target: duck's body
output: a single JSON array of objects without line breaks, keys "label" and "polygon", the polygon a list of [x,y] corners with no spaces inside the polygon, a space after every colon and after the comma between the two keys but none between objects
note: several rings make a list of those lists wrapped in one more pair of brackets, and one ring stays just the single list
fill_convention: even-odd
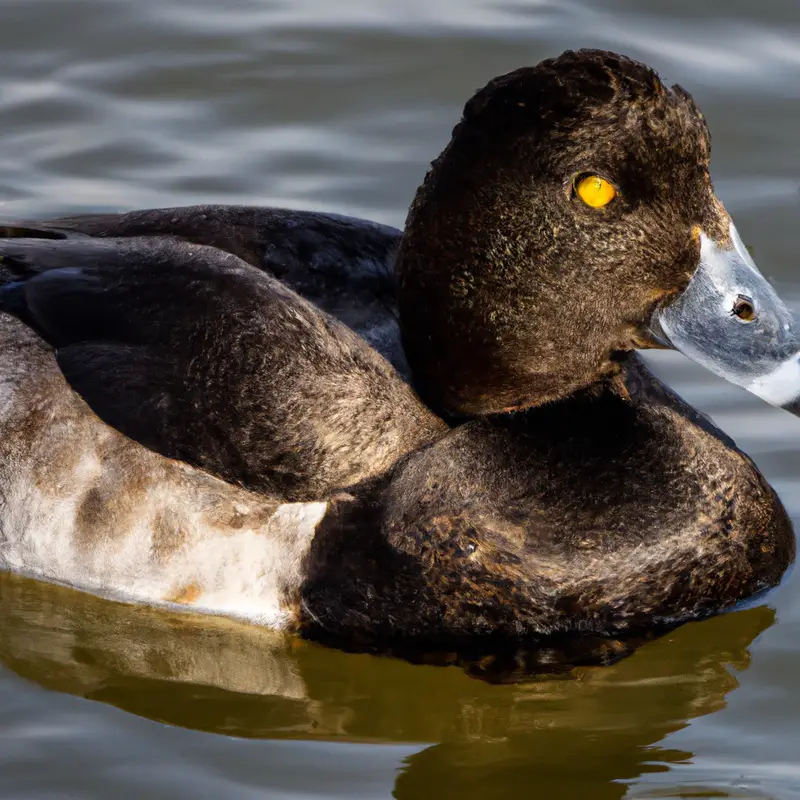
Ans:
[{"label": "duck's body", "polygon": [[[665,89],[646,66],[590,50],[500,78],[471,100],[451,142],[416,197],[405,233],[356,219],[283,210],[207,206],[6,225],[0,247],[2,273],[0,331],[0,566],[101,594],[242,617],[343,645],[434,648],[497,641],[628,635],[711,614],[776,583],[794,556],[794,536],[783,506],[750,460],[721,432],[662,385],[631,350],[687,339],[686,351],[703,351],[703,330],[714,330],[711,368],[757,366],[754,391],[775,393],[774,370],[784,383],[795,356],[785,312],[747,257],[707,178],[707,132],[685,92]],[[588,156],[599,158],[619,186],[591,175],[601,194],[583,196]],[[725,337],[751,335],[744,358],[725,350]],[[709,272],[715,280],[698,307],[692,293]],[[579,658],[608,658],[602,646]],[[599,134],[586,138],[581,127],[597,125]],[[625,117],[624,135],[608,125]],[[744,320],[743,291],[754,315]]]},{"label": "duck's body", "polygon": [[[0,373],[5,377],[0,436],[0,481],[7,499],[0,521],[3,568],[136,602],[184,606],[341,641],[395,643],[424,637],[430,643],[481,636],[563,632],[638,632],[655,622],[667,626],[708,613],[726,596],[731,603],[771,585],[792,554],[792,530],[777,500],[752,464],[731,441],[667,389],[631,354],[619,379],[605,391],[522,414],[464,423],[445,435],[433,425],[429,447],[407,459],[392,477],[328,500],[291,503],[226,482],[182,461],[162,457],[102,422],[65,380],[50,347],[17,319],[0,315]],[[359,221],[301,214],[293,220],[303,229],[313,222],[316,249],[293,261],[294,247],[284,241],[263,266],[380,347],[388,357],[402,352],[391,264],[400,233]],[[225,219],[228,238],[208,242],[231,247],[231,233],[256,220],[265,239],[276,222],[291,229],[292,211],[198,207],[147,212],[153,235],[175,218]],[[369,259],[349,262],[335,246],[342,230],[361,230],[385,246]],[[44,224],[40,231],[98,235],[96,217]],[[404,574],[402,550],[410,547],[414,571],[431,546],[435,579]],[[57,252],[41,241],[6,241],[6,266],[16,253]],[[103,217],[104,235],[145,232],[128,226],[130,215]],[[515,601],[495,610],[489,584],[498,580],[514,588]],[[397,539],[400,553],[374,553],[374,534]],[[533,557],[533,571],[516,568]]]},{"label": "duck's body", "polygon": [[[5,501],[0,509],[0,567],[104,595],[149,604],[190,606],[196,610],[248,619],[275,628],[299,627],[298,592],[305,575],[303,567],[317,525],[326,513],[328,501],[283,503],[279,492],[254,492],[176,459],[164,458],[101,421],[63,377],[51,347],[16,318],[0,312],[0,483]],[[188,220],[213,221],[230,236],[246,230],[251,241],[270,240],[269,256],[255,247],[249,256],[331,314],[336,315],[403,368],[392,268],[400,231],[365,221],[276,209],[200,207],[147,212],[153,237],[180,213]],[[7,240],[4,259],[7,266],[15,254],[37,252],[42,264],[49,255],[64,263],[65,256],[49,246],[45,237],[60,234],[78,241],[88,233],[97,236],[97,222],[102,218],[114,236],[138,233],[127,224],[132,215],[110,215],[40,224],[36,230],[7,224],[5,234],[37,235],[40,240]],[[419,420],[405,418],[407,438],[418,443],[411,430],[417,420],[421,438],[432,438],[446,426],[424,410]],[[387,372],[384,401],[402,379]],[[190,255],[192,247],[166,242],[170,254]],[[366,469],[344,483],[371,476],[368,453]],[[341,250],[348,237],[361,258]],[[394,405],[398,419],[404,419],[401,403]],[[392,462],[408,447],[400,444]],[[258,236],[253,237],[250,223],[258,225]],[[132,265],[139,250],[127,253]],[[235,251],[235,238],[223,242]]]}]

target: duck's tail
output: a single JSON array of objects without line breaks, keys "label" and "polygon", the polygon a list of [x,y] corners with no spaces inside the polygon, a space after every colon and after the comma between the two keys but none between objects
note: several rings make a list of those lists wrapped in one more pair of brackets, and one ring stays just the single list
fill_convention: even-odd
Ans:
[{"label": "duck's tail", "polygon": [[86,233],[70,229],[69,225],[62,225],[55,221],[33,221],[6,219],[0,217],[0,286],[23,279],[41,270],[32,271],[26,258],[23,243],[17,240],[49,240],[60,241],[68,239],[83,239],[88,238]]},{"label": "duck's tail", "polygon": [[62,240],[67,238],[86,237],[84,233],[70,229],[68,225],[60,225],[55,222],[41,221],[10,220],[0,217],[0,238],[28,238]]}]

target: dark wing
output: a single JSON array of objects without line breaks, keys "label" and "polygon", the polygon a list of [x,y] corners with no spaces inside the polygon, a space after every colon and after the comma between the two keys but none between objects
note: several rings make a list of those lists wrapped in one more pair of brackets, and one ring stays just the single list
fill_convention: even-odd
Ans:
[{"label": "dark wing", "polygon": [[68,381],[104,421],[155,451],[206,469],[224,478],[286,500],[322,499],[332,492],[384,471],[400,456],[433,439],[443,426],[422,404],[396,371],[359,336],[297,295],[279,281],[220,250],[171,238],[133,238],[119,239],[0,239],[0,271],[7,282],[0,290],[0,308],[20,317],[56,349],[57,361]]},{"label": "dark wing", "polygon": [[335,316],[358,333],[387,358],[404,375],[408,375],[398,327],[394,262],[401,235],[399,230],[362,219],[314,212],[243,206],[201,205],[184,207],[135,211],[126,213],[81,215],[39,222],[19,221],[0,221],[0,236],[50,239],[148,237],[168,236],[215,247],[235,255],[274,276],[320,308]]}]

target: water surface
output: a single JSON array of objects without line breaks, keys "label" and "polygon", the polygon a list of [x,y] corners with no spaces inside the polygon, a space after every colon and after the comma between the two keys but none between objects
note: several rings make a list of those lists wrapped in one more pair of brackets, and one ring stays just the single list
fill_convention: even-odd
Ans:
[{"label": "water surface", "polygon": [[[716,186],[763,271],[790,297],[800,298],[800,146],[800,12],[794,0],[729,0],[702,4],[688,0],[463,0],[457,1],[321,0],[1,0],[0,19],[0,214],[18,216],[207,202],[263,203],[341,211],[398,225],[428,163],[442,149],[468,95],[494,75],[576,46],[610,47],[649,62],[694,93],[712,126]],[[458,671],[332,651],[234,623],[135,609],[3,574],[0,583],[0,798],[343,798],[364,797],[441,798],[800,797],[800,581],[791,578],[755,607],[679,630],[616,665],[514,686],[490,686]],[[800,525],[800,422],[668,353],[655,366],[689,400],[711,415],[756,460]]]}]

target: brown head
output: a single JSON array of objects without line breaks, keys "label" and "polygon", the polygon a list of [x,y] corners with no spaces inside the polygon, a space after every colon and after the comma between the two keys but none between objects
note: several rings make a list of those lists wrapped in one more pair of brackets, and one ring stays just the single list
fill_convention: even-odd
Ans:
[{"label": "brown head", "polygon": [[[793,334],[771,344],[753,338],[758,326],[740,330],[724,326],[758,321],[766,338],[786,329],[786,312],[744,252],[726,211],[714,194],[709,171],[710,139],[706,122],[690,96],[680,86],[666,87],[652,69],[632,59],[604,51],[582,49],[494,79],[469,101],[446,149],[432,166],[411,207],[397,265],[404,344],[419,390],[433,407],[458,414],[487,414],[528,407],[568,396],[615,373],[620,353],[637,347],[674,346],[733,381],[748,386],[759,375],[732,375],[728,365],[717,363],[729,347],[724,338],[732,336],[751,354],[754,343],[767,349],[762,372],[767,373],[797,350]],[[706,358],[683,345],[682,330],[669,332],[653,317],[680,297],[708,256],[725,262],[727,284],[718,298],[703,294],[701,305],[719,301],[719,319],[704,320],[699,336],[709,336],[720,346]],[[741,286],[743,273],[757,278]]]}]

